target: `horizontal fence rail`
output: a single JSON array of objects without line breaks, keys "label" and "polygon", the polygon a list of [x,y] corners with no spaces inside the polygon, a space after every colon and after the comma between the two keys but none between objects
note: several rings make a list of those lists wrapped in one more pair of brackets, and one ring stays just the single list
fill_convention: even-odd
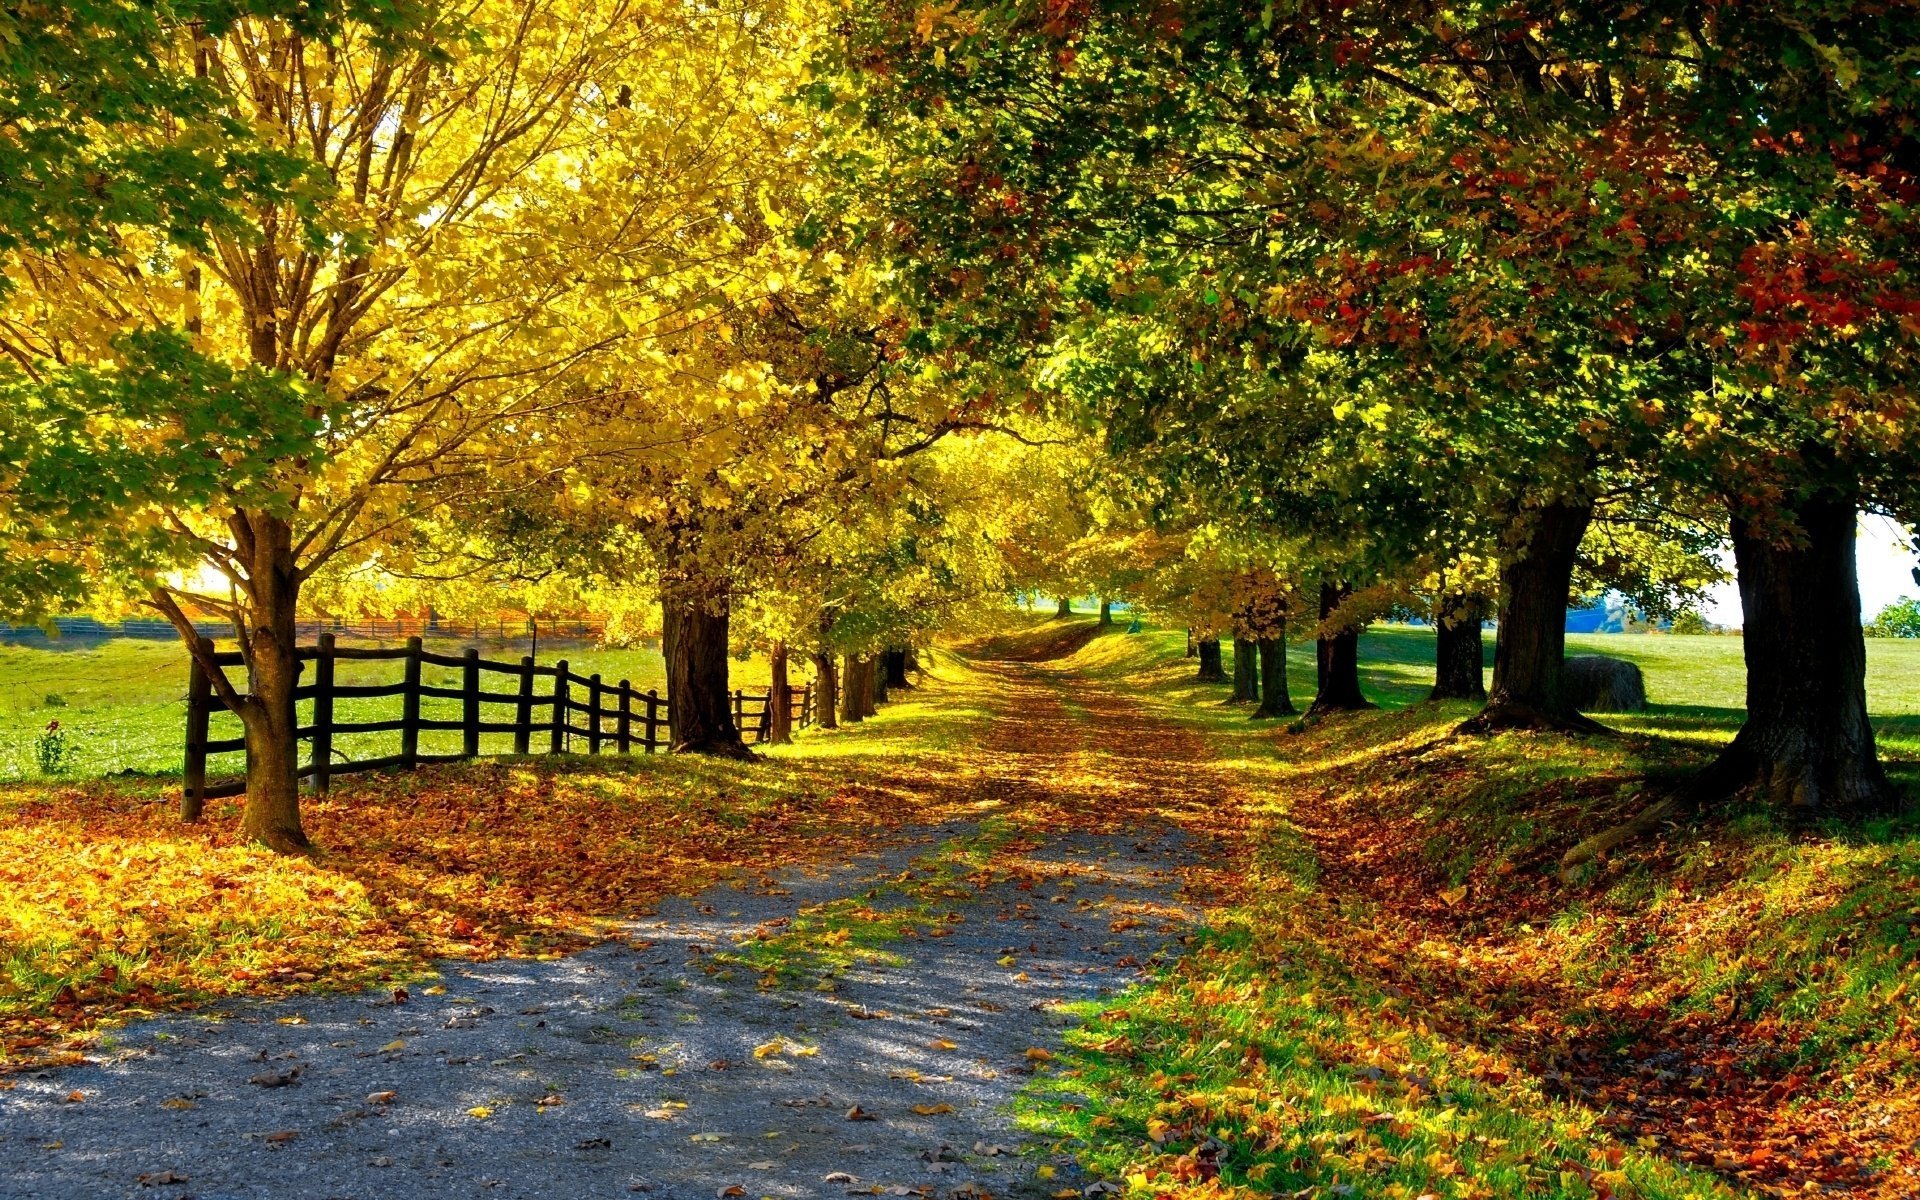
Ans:
[{"label": "horizontal fence rail", "polygon": [[[656,753],[669,742],[668,701],[654,689],[638,690],[627,681],[574,673],[565,659],[543,667],[527,656],[515,664],[481,659],[476,648],[454,656],[425,650],[418,636],[395,648],[341,647],[330,632],[295,653],[303,678],[312,665],[311,680],[294,688],[293,702],[311,702],[311,721],[297,726],[297,737],[312,748],[299,776],[321,793],[335,776],[482,757],[482,735],[510,735],[513,754]],[[244,793],[245,779],[207,780],[209,757],[246,751],[245,737],[211,738],[211,716],[227,706],[215,696],[209,677],[196,659],[191,660],[187,704],[184,785],[186,806],[196,812],[201,801]],[[763,744],[771,736],[772,692],[737,689],[731,693],[732,717],[744,740]],[[336,665],[342,661],[388,661],[402,664],[401,679],[377,684],[336,683]],[[337,743],[340,736],[398,734],[396,751],[359,759],[348,758]],[[399,699],[398,717],[350,720],[337,716],[337,700]],[[812,687],[788,688],[794,728],[811,726],[816,712]],[[459,733],[459,750],[422,752],[421,733]],[[458,686],[429,685],[421,680],[424,665],[458,670]],[[458,701],[459,717],[423,716],[422,700]],[[238,651],[211,652],[211,642],[202,647],[221,668],[245,664]]]}]

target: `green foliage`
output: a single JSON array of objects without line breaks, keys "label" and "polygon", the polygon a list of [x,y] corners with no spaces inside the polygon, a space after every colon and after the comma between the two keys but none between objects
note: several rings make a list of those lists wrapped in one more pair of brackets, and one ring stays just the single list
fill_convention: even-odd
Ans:
[{"label": "green foliage", "polygon": [[54,776],[66,774],[72,766],[75,756],[75,749],[58,720],[52,720],[35,740],[34,749],[35,762],[42,776]]},{"label": "green foliage", "polygon": [[1865,627],[1866,636],[1878,638],[1920,638],[1920,601],[1910,597],[1903,597],[1883,608]]}]

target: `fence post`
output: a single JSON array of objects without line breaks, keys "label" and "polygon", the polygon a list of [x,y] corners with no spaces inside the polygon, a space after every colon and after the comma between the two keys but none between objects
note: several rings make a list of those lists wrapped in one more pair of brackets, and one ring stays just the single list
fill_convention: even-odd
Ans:
[{"label": "fence post", "polygon": [[514,753],[520,755],[530,754],[530,741],[532,725],[532,703],[534,680],[534,658],[523,655],[520,666],[518,696],[514,734]]},{"label": "fence post", "polygon": [[335,635],[329,631],[319,636],[317,657],[315,661],[314,730],[312,741],[312,787],[317,794],[325,794],[330,789],[335,663]]},{"label": "fence post", "polygon": [[464,651],[463,674],[463,736],[462,755],[468,758],[478,757],[480,750],[479,650],[470,646]]},{"label": "fence post", "polygon": [[554,699],[550,739],[550,753],[558,755],[566,752],[566,737],[568,726],[568,711],[569,697],[567,660],[561,659],[556,664]]},{"label": "fence post", "polygon": [[736,730],[740,730],[744,723],[743,718],[743,689],[734,689],[732,697],[732,721]]},{"label": "fence post", "polygon": [[[180,813],[183,822],[198,822],[203,815],[208,735],[212,694],[210,679],[196,657],[191,659],[188,691],[183,788]],[[201,651],[211,652],[210,639],[198,638]]]},{"label": "fence post", "polygon": [[764,744],[768,741],[770,734],[772,703],[772,694],[770,690],[766,701],[763,705],[757,727],[757,739],[758,744]]},{"label": "fence post", "polygon": [[632,741],[631,734],[631,703],[633,696],[629,679],[621,679],[618,686],[619,704],[617,727],[618,748],[621,755],[630,754]]},{"label": "fence post", "polygon": [[600,674],[596,673],[589,677],[589,733],[588,737],[590,754],[596,755],[600,753],[602,739],[600,725],[603,690]]},{"label": "fence post", "polygon": [[646,703],[645,730],[645,750],[650,754],[656,751],[658,744],[657,732],[658,726],[658,710],[659,698],[656,689],[649,689],[645,696]]},{"label": "fence post", "polygon": [[420,694],[422,637],[412,636],[407,639],[405,666],[400,756],[403,768],[411,769],[417,765],[421,698]]}]

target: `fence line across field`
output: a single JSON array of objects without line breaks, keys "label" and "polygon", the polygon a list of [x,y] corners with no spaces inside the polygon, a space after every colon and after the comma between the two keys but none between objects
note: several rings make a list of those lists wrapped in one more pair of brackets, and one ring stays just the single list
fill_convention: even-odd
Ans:
[{"label": "fence line across field", "polygon": [[[539,741],[550,754],[573,753],[574,738],[585,738],[588,754],[656,752],[667,744],[668,701],[654,689],[639,692],[625,679],[610,684],[598,676],[572,673],[565,659],[546,667],[525,656],[516,664],[481,659],[476,648],[454,656],[426,651],[419,636],[411,637],[404,648],[339,647],[328,632],[313,647],[298,648],[297,661],[314,664],[313,681],[294,688],[292,702],[313,701],[313,722],[297,728],[297,738],[311,743],[311,757],[299,773],[317,792],[326,792],[333,776],[390,768],[411,769],[421,764],[479,758],[482,734],[512,735],[514,754],[527,755]],[[191,662],[187,703],[183,811],[196,816],[204,800],[244,793],[244,779],[207,782],[209,756],[245,751],[245,737],[211,738],[211,714],[226,706],[216,698],[209,678],[196,657]],[[732,719],[744,738],[762,744],[770,735],[772,693],[735,689],[731,696]],[[403,679],[392,684],[336,684],[335,664],[342,659],[403,662]],[[398,753],[356,761],[335,761],[335,739],[342,734],[399,733]],[[350,721],[335,718],[335,700],[400,697],[403,711],[398,719]],[[789,687],[794,726],[803,729],[815,720],[813,687]],[[459,732],[462,749],[452,753],[421,753],[421,731]],[[424,718],[420,712],[423,697],[461,701],[458,720]],[[423,664],[460,669],[459,687],[432,686],[421,682]],[[239,651],[213,651],[211,641],[201,645],[222,668],[244,664]],[[513,691],[482,690],[482,673],[510,677]],[[482,720],[482,708],[509,705],[513,720]],[[536,694],[536,679],[553,680],[546,694]]]}]

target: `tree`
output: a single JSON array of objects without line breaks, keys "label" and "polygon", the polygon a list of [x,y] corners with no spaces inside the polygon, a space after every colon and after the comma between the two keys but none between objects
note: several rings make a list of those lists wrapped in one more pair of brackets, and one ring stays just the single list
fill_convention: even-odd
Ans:
[{"label": "tree", "polygon": [[[252,13],[220,31],[179,29],[165,52],[195,65],[197,83],[223,118],[251,129],[301,166],[300,187],[232,206],[238,217],[181,250],[126,229],[109,255],[93,247],[32,257],[6,317],[15,362],[108,364],[50,370],[48,377],[95,433],[32,460],[21,489],[44,497],[42,525],[96,574],[118,578],[173,621],[247,731],[249,784],[242,828],[277,850],[304,849],[297,797],[295,616],[306,581],[346,560],[402,555],[414,520],[491,495],[490,461],[542,458],[525,425],[592,389],[583,365],[653,313],[680,309],[685,279],[629,276],[630,325],[583,326],[568,319],[614,249],[676,232],[706,165],[700,149],[677,142],[687,105],[673,74],[700,22],[636,21],[624,0],[577,6],[564,21],[532,0],[488,0],[396,28],[388,6],[354,6],[330,36]],[[220,614],[233,626],[248,671],[243,685],[203,652],[191,622],[195,609]],[[637,93],[657,115],[639,123],[627,116]],[[646,176],[620,175],[617,163],[647,156]],[[609,93],[598,84],[615,70],[634,81]],[[207,363],[154,348],[190,345]],[[207,427],[222,435],[210,448],[193,441]]]}]

